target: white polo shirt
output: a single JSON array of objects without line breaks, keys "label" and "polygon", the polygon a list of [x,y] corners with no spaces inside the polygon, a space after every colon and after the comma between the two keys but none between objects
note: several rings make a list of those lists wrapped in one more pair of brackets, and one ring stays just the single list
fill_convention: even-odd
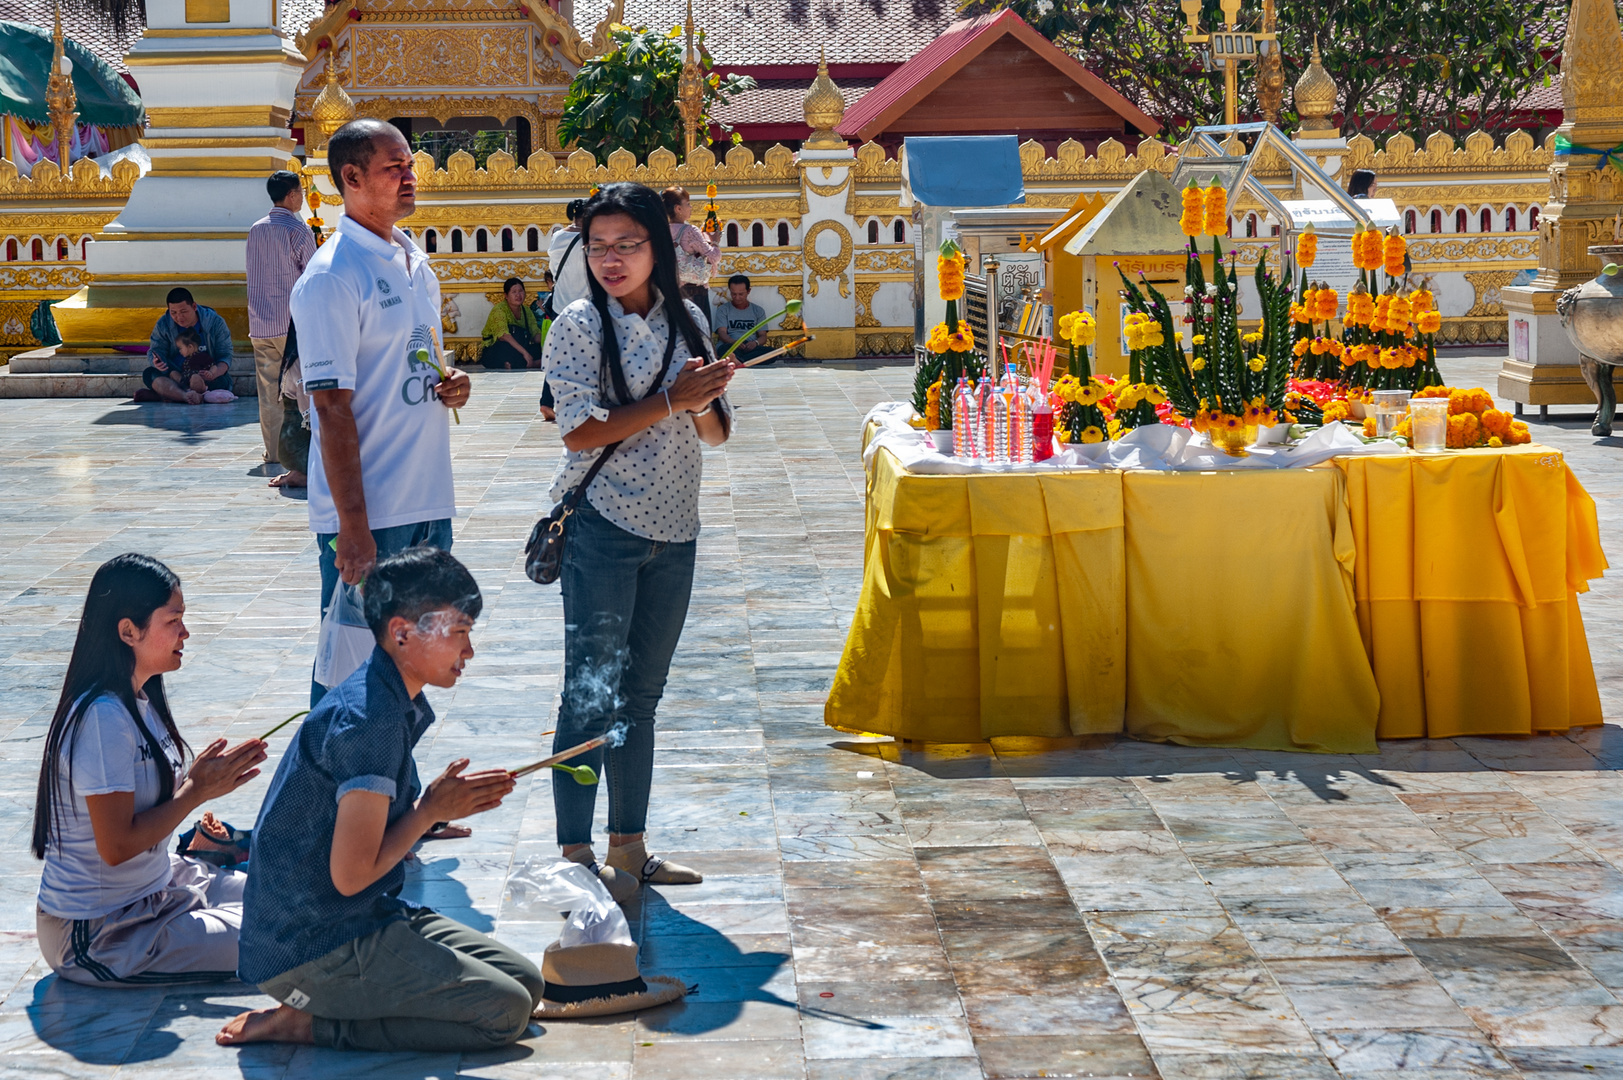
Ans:
[{"label": "white polo shirt", "polygon": [[[332,238],[320,247],[291,291],[290,308],[297,335],[305,390],[350,389],[359,440],[362,482],[371,530],[453,517],[455,506],[449,443],[450,412],[431,390],[440,380],[434,369],[415,357],[420,348],[434,355],[434,339],[439,320],[440,288],[424,253],[397,227],[391,243],[343,215]],[[321,427],[318,414],[312,409],[308,478],[309,529],[317,533],[337,533],[338,520],[321,458]]]}]

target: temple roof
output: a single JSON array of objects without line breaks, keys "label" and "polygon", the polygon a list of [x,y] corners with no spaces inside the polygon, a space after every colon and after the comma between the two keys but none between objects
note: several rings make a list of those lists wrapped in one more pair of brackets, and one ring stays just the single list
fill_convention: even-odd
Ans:
[{"label": "temple roof", "polygon": [[[48,123],[47,87],[52,71],[54,44],[51,30],[41,26],[0,19],[0,114],[9,114],[33,124]],[[79,123],[102,127],[128,127],[142,123],[143,113],[140,98],[113,68],[64,30],[64,55],[72,64],[72,80]]]},{"label": "temple roof", "polygon": [[[903,64],[937,37],[956,17],[956,0],[694,0],[695,23],[706,32],[706,44],[719,68],[817,64],[822,48],[835,71],[843,64]],[[625,0],[625,24],[662,30],[683,24],[687,0]],[[574,0],[575,26],[588,40],[607,6],[606,0]]]},{"label": "temple roof", "polygon": [[1058,73],[1144,135],[1154,135],[1161,125],[1071,56],[1060,50],[1011,10],[958,20],[884,80],[855,107],[849,106],[837,131],[850,138],[872,139],[1002,38],[1013,37]]},{"label": "temple roof", "polygon": [[[804,126],[803,103],[812,79],[760,80],[756,89],[742,94],[735,100],[713,110],[715,119],[730,125],[745,124],[794,124]],[[848,109],[882,80],[875,78],[836,79]]]}]

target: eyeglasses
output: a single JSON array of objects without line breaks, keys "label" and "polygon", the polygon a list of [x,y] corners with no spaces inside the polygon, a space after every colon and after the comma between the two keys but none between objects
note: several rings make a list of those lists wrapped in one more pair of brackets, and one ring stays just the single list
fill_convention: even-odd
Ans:
[{"label": "eyeglasses", "polygon": [[639,249],[650,242],[647,238],[639,241],[621,241],[611,245],[594,243],[586,245],[586,254],[588,259],[596,261],[605,258],[611,249],[622,258],[628,258],[635,254]]}]

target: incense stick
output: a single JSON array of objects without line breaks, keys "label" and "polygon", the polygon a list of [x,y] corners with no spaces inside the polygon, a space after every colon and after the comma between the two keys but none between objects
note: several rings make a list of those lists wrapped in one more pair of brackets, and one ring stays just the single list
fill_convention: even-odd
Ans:
[{"label": "incense stick", "polygon": [[311,711],[307,709],[296,713],[285,720],[278,724],[260,737],[259,741],[267,741],[274,734],[282,728],[297,719],[308,714]]},{"label": "incense stick", "polygon": [[743,362],[738,366],[745,367],[751,367],[780,356],[792,349],[813,340],[811,334],[772,351]]},{"label": "incense stick", "polygon": [[554,764],[577,756],[610,742],[615,733],[611,731],[532,764],[510,771],[510,775],[515,779],[548,767]]}]

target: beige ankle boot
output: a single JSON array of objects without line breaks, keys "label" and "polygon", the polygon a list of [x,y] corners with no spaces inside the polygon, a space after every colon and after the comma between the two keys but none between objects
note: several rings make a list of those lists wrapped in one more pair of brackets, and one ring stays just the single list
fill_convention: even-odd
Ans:
[{"label": "beige ankle boot", "polygon": [[629,876],[648,882],[659,884],[695,884],[703,882],[703,875],[695,870],[648,854],[643,839],[619,846],[610,844],[606,861],[609,866]]},{"label": "beige ankle boot", "polygon": [[585,866],[595,874],[607,889],[611,897],[617,903],[623,904],[634,896],[638,891],[640,886],[637,875],[601,865],[596,860],[594,851],[589,847],[583,847],[573,853],[563,856],[569,860]]}]

